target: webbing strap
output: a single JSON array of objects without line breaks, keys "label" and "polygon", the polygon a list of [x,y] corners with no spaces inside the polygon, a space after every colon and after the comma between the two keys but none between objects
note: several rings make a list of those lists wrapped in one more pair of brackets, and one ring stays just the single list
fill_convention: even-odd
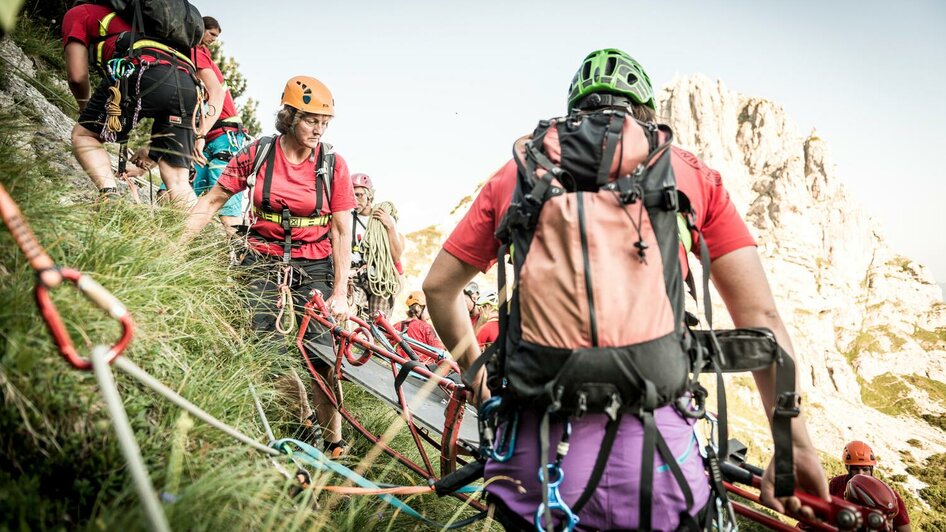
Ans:
[{"label": "webbing strap", "polygon": [[610,115],[608,127],[604,137],[605,147],[602,153],[602,159],[598,171],[596,184],[600,188],[607,184],[610,173],[611,166],[618,144],[622,137],[622,131],[626,116],[622,113],[618,113]]},{"label": "webbing strap", "polygon": [[593,469],[586,486],[578,499],[572,506],[572,510],[576,515],[580,513],[594,493],[601,479],[609,457],[623,416],[623,412],[618,412],[617,416],[613,418],[609,418],[605,428],[605,433]]},{"label": "webbing strap", "polygon": [[[254,155],[251,172],[247,177],[247,186],[254,187],[256,183],[256,177],[262,165],[268,157],[269,152],[273,149],[273,146],[277,139],[277,135],[260,138],[257,142],[257,149]],[[250,199],[252,204],[253,198],[252,193]]]},{"label": "webbing strap", "polygon": [[779,362],[776,368],[776,397],[774,410],[772,418],[772,431],[774,443],[775,478],[775,497],[790,496],[794,491],[793,451],[791,422],[793,418],[799,416],[799,397],[795,391],[795,365],[792,357],[779,346]]},{"label": "webbing strap", "polygon": [[270,191],[271,187],[273,170],[276,152],[278,148],[276,138],[267,152],[265,161],[266,167],[264,178],[262,197],[262,206],[265,211],[274,211],[270,202]]},{"label": "webbing strap", "polygon": [[[291,216],[289,222],[290,227],[323,227],[328,225],[333,217],[330,213],[326,215],[307,217]],[[278,213],[268,212],[258,208],[254,208],[254,213],[261,219],[282,225],[283,219],[282,215]]]},{"label": "webbing strap", "polygon": [[402,385],[409,375],[414,367],[424,365],[420,360],[411,360],[403,364],[397,375],[395,379],[395,389],[399,391]]},{"label": "webbing strap", "polygon": [[640,418],[643,425],[643,434],[640,489],[640,510],[638,528],[642,530],[651,530],[652,516],[652,508],[654,467],[656,446],[656,424],[653,411],[641,411]]},{"label": "webbing strap", "polygon": [[320,143],[319,152],[319,159],[316,166],[316,190],[317,198],[316,207],[313,214],[319,214],[322,210],[323,194],[331,203],[332,191],[332,181],[334,177],[334,172],[335,156],[332,145],[327,143]]},{"label": "webbing strap", "polygon": [[539,432],[540,448],[540,478],[542,482],[542,496],[544,512],[545,526],[546,532],[554,532],[553,519],[549,503],[549,476],[548,469],[549,461],[548,456],[550,447],[549,438],[549,422],[550,412],[546,410],[541,420]]},{"label": "webbing strap", "polygon": [[681,468],[661,433],[657,430],[656,433],[656,440],[658,452],[681,489],[685,500],[687,514],[693,509],[694,503],[693,495],[686,478],[683,473]]},{"label": "webbing strap", "polygon": [[321,212],[323,203],[324,186],[325,178],[318,173],[318,168],[320,168],[324,150],[320,149],[320,153],[319,162],[316,167],[317,169],[315,189],[316,191],[316,197],[315,210],[313,211],[313,215]]},{"label": "webbing strap", "polygon": [[146,48],[160,51],[182,62],[196,72],[196,67],[193,61],[188,57],[177,50],[157,41],[146,39],[142,39],[134,42],[131,47],[132,50],[140,50]]}]

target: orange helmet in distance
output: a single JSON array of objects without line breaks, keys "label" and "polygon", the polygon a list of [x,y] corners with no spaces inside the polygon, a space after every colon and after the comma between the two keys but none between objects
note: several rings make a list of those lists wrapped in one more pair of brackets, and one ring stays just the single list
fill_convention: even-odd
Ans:
[{"label": "orange helmet in distance", "polygon": [[408,308],[416,304],[423,306],[426,306],[426,300],[424,292],[420,291],[415,291],[410,293],[406,301],[406,304]]},{"label": "orange helmet in distance", "polygon": [[334,100],[332,94],[326,86],[315,78],[307,76],[295,76],[287,82],[281,97],[281,105],[287,105],[301,111],[308,113],[334,116]]},{"label": "orange helmet in distance", "polygon": [[843,448],[842,459],[846,466],[876,466],[876,460],[873,451],[865,442],[859,441],[851,441]]}]

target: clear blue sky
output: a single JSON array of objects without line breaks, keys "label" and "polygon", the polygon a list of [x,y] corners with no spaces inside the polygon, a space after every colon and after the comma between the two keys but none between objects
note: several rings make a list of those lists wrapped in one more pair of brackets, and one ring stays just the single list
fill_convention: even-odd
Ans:
[{"label": "clear blue sky", "polygon": [[814,127],[830,147],[842,181],[882,225],[893,248],[931,267],[939,283],[946,282],[946,244],[934,236],[943,228],[940,204],[946,193],[946,102],[946,1],[684,1],[660,2],[591,0],[567,2],[426,1],[262,2],[255,0],[192,0],[204,13],[220,19],[225,52],[237,59],[249,81],[248,95],[260,101],[259,115],[268,133],[284,82],[294,74],[314,75],[334,91],[337,115],[326,135],[355,171],[368,173],[375,180],[379,199],[392,199],[401,211],[402,229],[409,231],[440,221],[456,203],[509,157],[512,140],[531,130],[538,119],[563,113],[568,82],[585,53],[600,47],[619,47],[643,63],[657,87],[679,74],[700,73],[723,80],[730,89],[781,103],[804,134]]}]

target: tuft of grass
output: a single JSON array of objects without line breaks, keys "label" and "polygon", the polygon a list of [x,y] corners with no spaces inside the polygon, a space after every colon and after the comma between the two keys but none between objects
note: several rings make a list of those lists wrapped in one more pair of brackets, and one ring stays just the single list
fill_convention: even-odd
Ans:
[{"label": "tuft of grass", "polygon": [[[71,92],[62,86],[62,82],[66,77],[66,67],[61,39],[60,40],[39,23],[26,16],[21,16],[11,36],[13,40],[33,62],[36,67],[36,76],[28,76],[18,73],[22,78],[46,96],[48,100],[73,119],[78,116],[78,110]],[[14,68],[5,59],[0,62],[0,73],[7,77]],[[94,87],[97,79],[92,81]]]}]

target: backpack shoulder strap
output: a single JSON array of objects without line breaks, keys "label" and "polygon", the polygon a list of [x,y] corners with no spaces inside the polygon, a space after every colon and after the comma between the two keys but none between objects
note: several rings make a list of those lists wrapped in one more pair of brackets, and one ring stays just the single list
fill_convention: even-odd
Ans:
[{"label": "backpack shoulder strap", "polygon": [[322,212],[323,195],[328,198],[330,203],[332,196],[332,182],[334,177],[335,157],[335,153],[332,145],[328,143],[320,143],[319,158],[316,168],[316,206],[313,215],[318,215]]},{"label": "backpack shoulder strap", "polygon": [[255,186],[257,175],[263,163],[272,149],[278,135],[273,135],[271,136],[265,136],[260,138],[257,143],[257,149],[252,162],[252,171],[247,177],[247,182],[248,186]]},{"label": "backpack shoulder strap", "polygon": [[118,14],[113,10],[98,21],[98,34],[90,39],[88,48],[89,52],[89,64],[104,70],[104,60],[103,55],[105,42],[109,37],[109,29],[113,20]]}]

